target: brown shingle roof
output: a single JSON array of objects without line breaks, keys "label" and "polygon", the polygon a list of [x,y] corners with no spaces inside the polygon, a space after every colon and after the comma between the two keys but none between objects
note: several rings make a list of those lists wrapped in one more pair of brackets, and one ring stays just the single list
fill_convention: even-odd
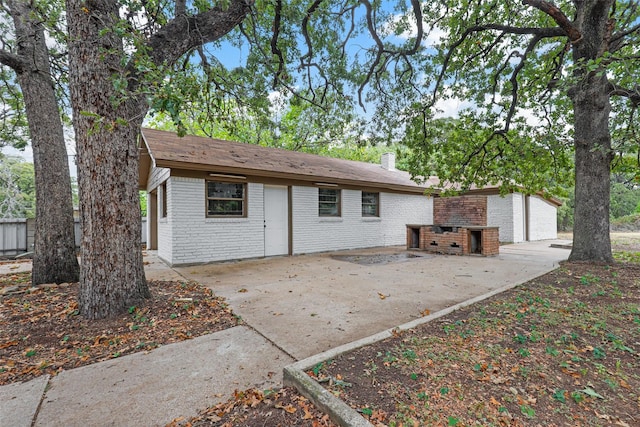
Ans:
[{"label": "brown shingle roof", "polygon": [[[422,193],[429,185],[419,185],[412,181],[408,173],[396,170],[392,171],[384,169],[381,165],[326,157],[310,154],[249,144],[195,136],[178,137],[175,133],[144,128],[141,133],[154,166],[161,167],[245,175],[257,177],[290,179],[300,181],[332,183]],[[145,147],[143,147],[143,156],[141,160],[140,183],[144,187],[152,163],[144,158]]]}]

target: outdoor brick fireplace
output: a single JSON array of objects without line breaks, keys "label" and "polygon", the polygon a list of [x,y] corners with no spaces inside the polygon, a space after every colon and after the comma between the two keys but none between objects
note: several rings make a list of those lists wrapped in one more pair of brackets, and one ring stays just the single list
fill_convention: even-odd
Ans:
[{"label": "outdoor brick fireplace", "polygon": [[439,253],[465,255],[475,254],[484,256],[497,255],[499,251],[498,227],[474,226],[459,227],[455,226],[429,225],[407,225],[407,249],[416,249]]},{"label": "outdoor brick fireplace", "polygon": [[434,199],[434,225],[407,225],[407,248],[423,250],[431,252],[450,254],[469,255],[474,254],[486,256],[499,254],[499,227],[487,227],[487,196],[460,196],[443,198],[439,197]]}]

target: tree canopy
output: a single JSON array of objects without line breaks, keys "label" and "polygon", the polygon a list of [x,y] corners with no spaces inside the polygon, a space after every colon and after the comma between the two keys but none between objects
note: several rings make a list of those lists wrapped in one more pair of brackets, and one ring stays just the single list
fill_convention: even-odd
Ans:
[{"label": "tree canopy", "polygon": [[[483,1],[453,2],[430,2],[423,4],[424,21],[414,20],[415,24],[436,37],[436,42],[404,62],[387,84],[398,93],[404,93],[409,86],[412,96],[403,96],[411,101],[405,108],[406,142],[414,148],[412,172],[417,176],[435,173],[446,182],[460,184],[463,189],[474,185],[499,184],[506,192],[517,186],[529,191],[554,191],[575,176],[575,213],[574,244],[570,259],[612,261],[609,234],[610,169],[630,164],[613,160],[639,152],[638,119],[640,58],[637,54],[640,34],[640,13],[637,1],[596,1],[555,2],[527,0],[522,2]],[[440,104],[453,100],[466,104],[454,122],[434,123]],[[400,34],[414,17],[410,14],[406,21],[400,21],[395,32]],[[388,122],[390,118],[381,109],[379,117]],[[401,89],[397,89],[398,75],[403,77]]]},{"label": "tree canopy", "polygon": [[20,158],[7,156],[0,153],[0,218],[33,218],[35,215],[35,184],[33,164],[26,162]]}]

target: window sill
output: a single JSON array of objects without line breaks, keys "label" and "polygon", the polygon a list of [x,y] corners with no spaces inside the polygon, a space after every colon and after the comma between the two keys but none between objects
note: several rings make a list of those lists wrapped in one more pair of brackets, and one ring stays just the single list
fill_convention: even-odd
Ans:
[{"label": "window sill", "polygon": [[205,223],[242,223],[249,222],[249,218],[245,217],[206,217],[205,219]]},{"label": "window sill", "polygon": [[362,222],[380,222],[383,220],[379,217],[362,217]]}]

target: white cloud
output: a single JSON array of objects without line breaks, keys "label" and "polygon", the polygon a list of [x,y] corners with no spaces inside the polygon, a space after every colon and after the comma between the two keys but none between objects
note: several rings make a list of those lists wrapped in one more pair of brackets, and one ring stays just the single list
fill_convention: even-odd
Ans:
[{"label": "white cloud", "polygon": [[469,109],[474,107],[473,103],[468,101],[462,100],[458,98],[448,98],[444,99],[441,99],[437,101],[434,107],[435,113],[433,118],[457,118],[461,110]]}]

